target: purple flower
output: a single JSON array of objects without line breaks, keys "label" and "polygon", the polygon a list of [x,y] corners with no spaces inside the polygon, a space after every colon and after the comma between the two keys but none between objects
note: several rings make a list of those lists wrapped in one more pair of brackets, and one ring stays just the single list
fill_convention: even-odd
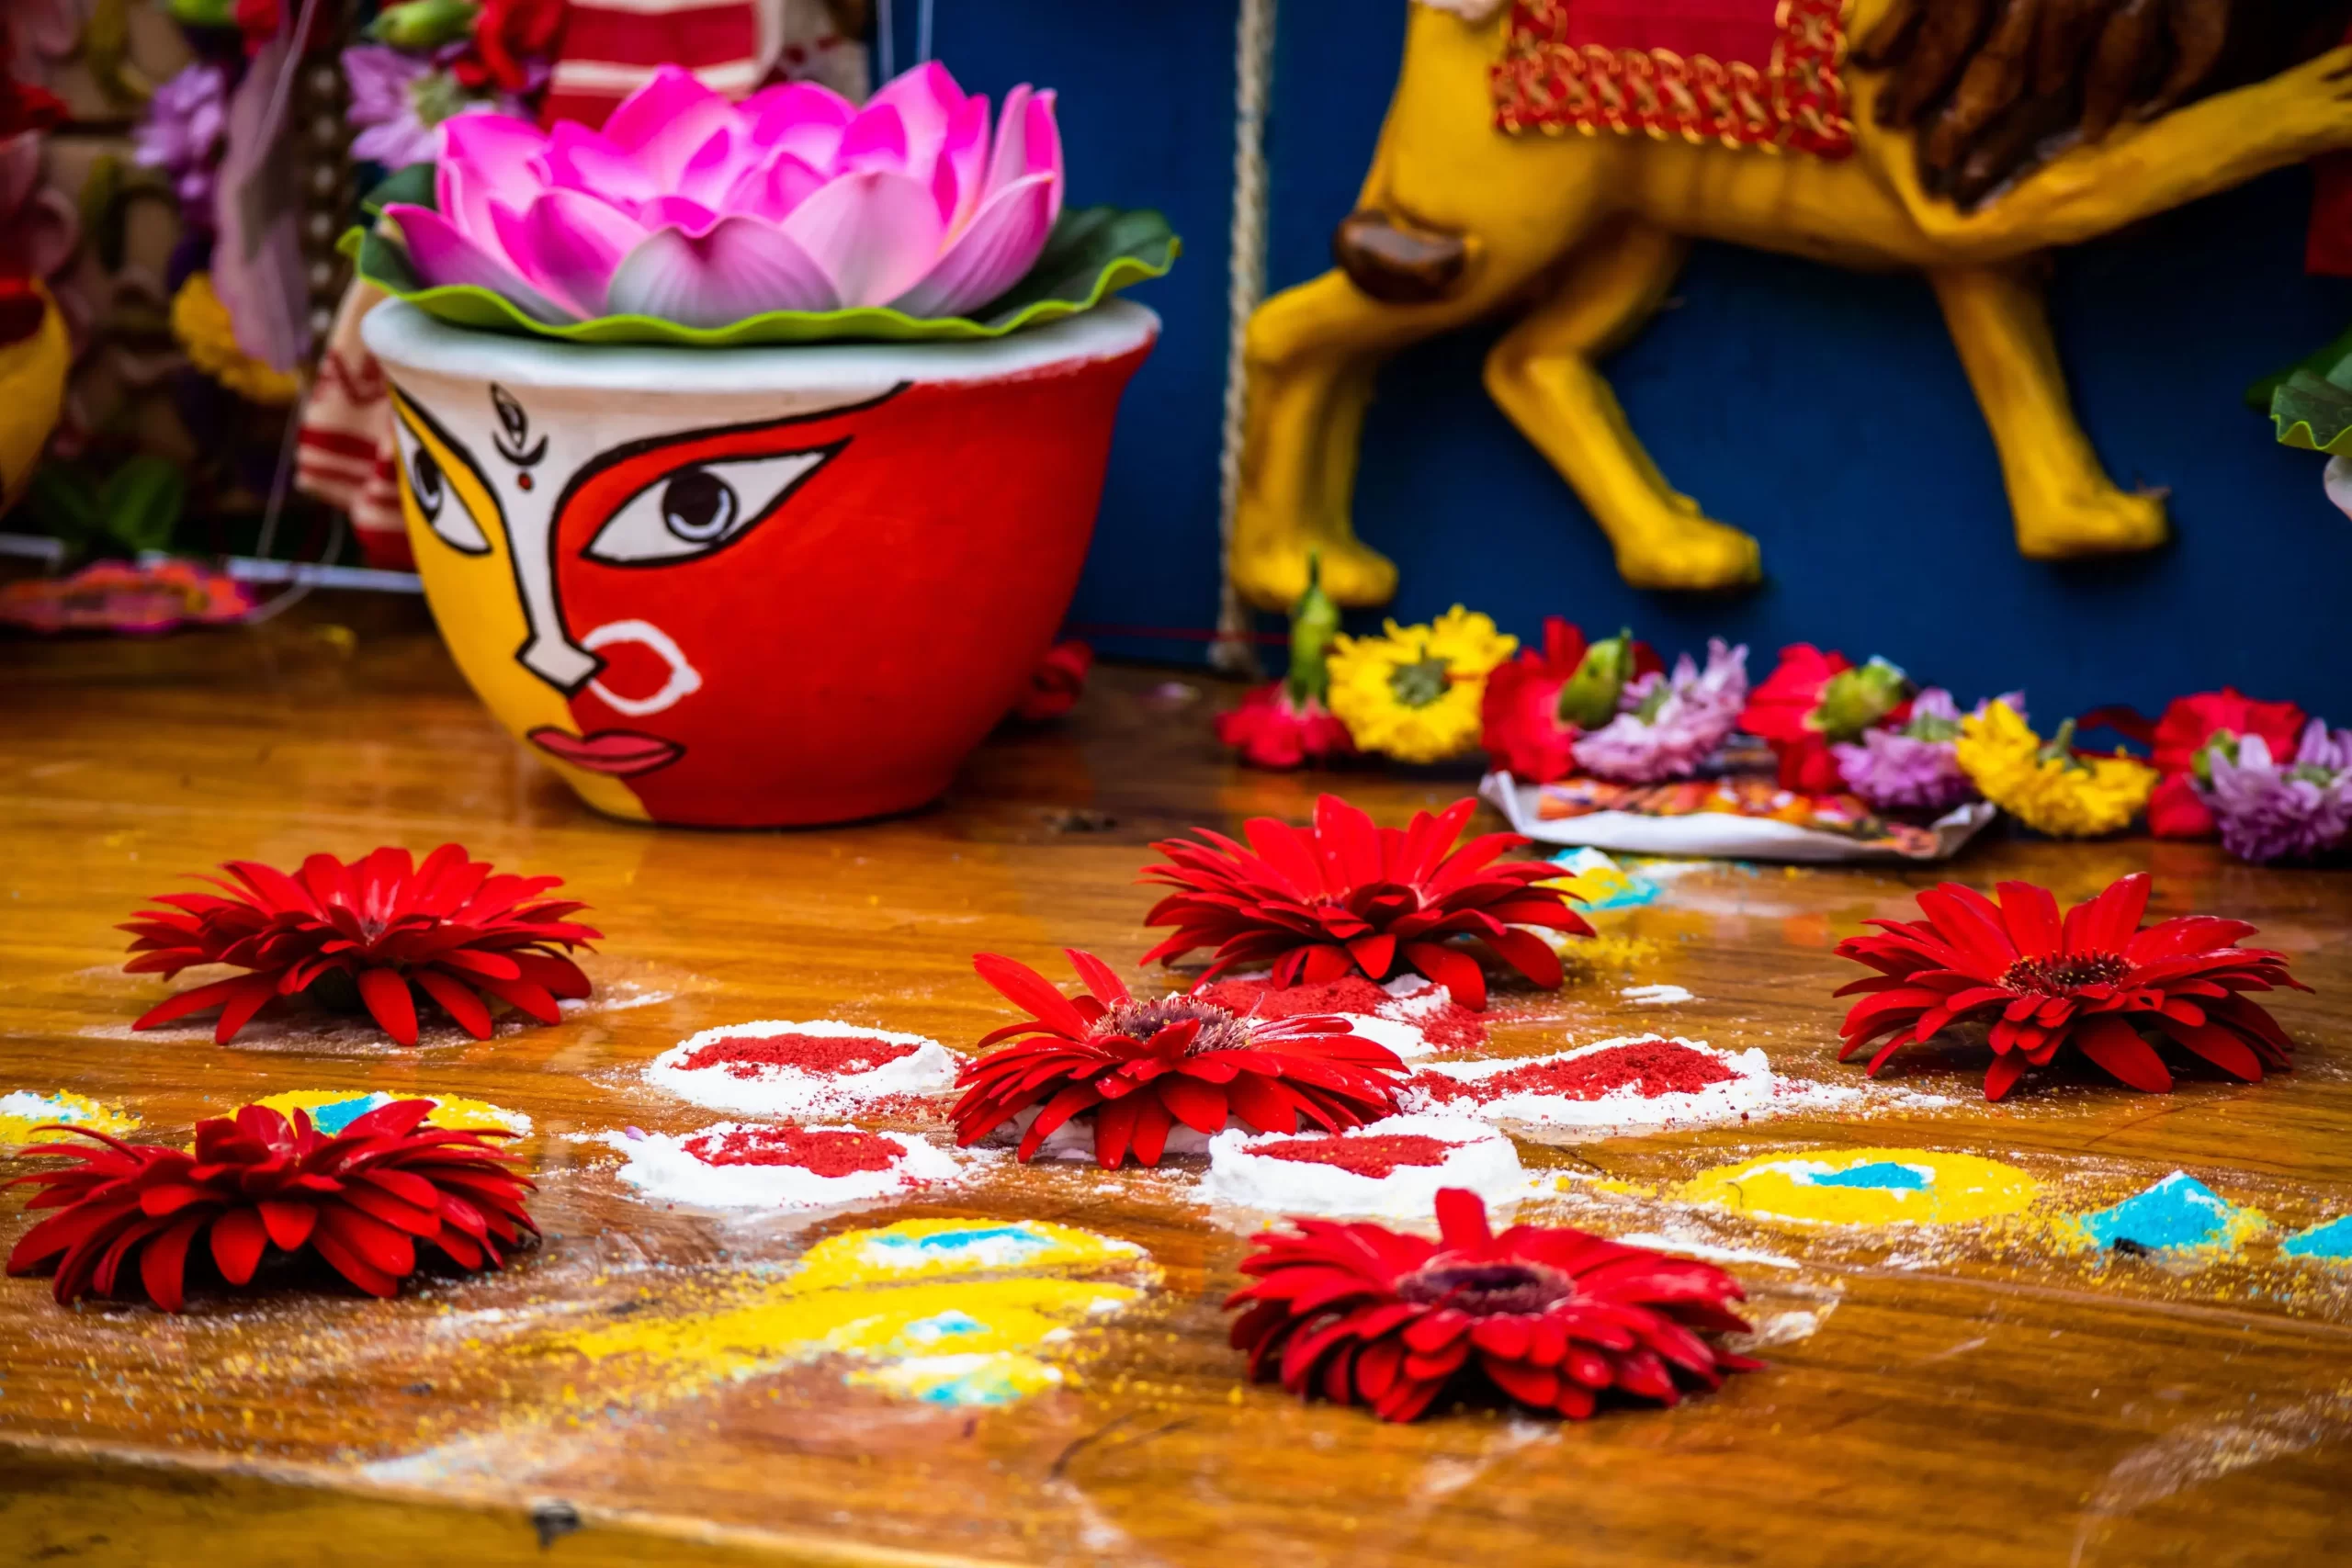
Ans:
[{"label": "purple flower", "polygon": [[2324,720],[2312,719],[2304,731],[2296,755],[2290,762],[2274,762],[2261,736],[2248,734],[2238,739],[2233,760],[2224,749],[2214,749],[2210,757],[2211,784],[2198,791],[2216,818],[2224,847],[2240,858],[2255,863],[2309,858],[2352,844],[2352,730],[2329,731]]},{"label": "purple flower", "polygon": [[[1949,691],[1933,687],[1923,690],[1913,701],[1910,718],[1899,728],[1873,728],[1864,731],[1856,743],[1840,743],[1831,749],[1846,785],[1874,809],[1942,813],[1976,797],[1976,791],[1957,761],[1955,743],[1961,733],[1959,711]],[[1997,698],[2023,716],[2025,706],[2023,693],[2008,693]],[[1981,716],[1988,705],[1980,704],[1976,712]]]},{"label": "purple flower", "polygon": [[396,170],[413,164],[436,162],[442,153],[442,123],[458,115],[477,111],[525,113],[517,100],[470,96],[456,78],[431,60],[380,44],[348,47],[341,58],[351,94],[350,119],[361,129],[352,144],[353,158]]},{"label": "purple flower", "polygon": [[1670,677],[1658,671],[1627,683],[1621,697],[1621,713],[1606,725],[1577,739],[1572,750],[1577,765],[1589,773],[1622,782],[1645,783],[1693,776],[1731,733],[1747,701],[1746,646],[1730,649],[1720,639],[1710,639],[1707,665],[1702,673],[1687,653],[1680,657]]},{"label": "purple flower", "polygon": [[134,131],[134,159],[141,165],[164,171],[172,180],[175,192],[188,220],[209,227],[217,156],[225,126],[228,79],[222,67],[199,62],[189,65],[157,88]]}]

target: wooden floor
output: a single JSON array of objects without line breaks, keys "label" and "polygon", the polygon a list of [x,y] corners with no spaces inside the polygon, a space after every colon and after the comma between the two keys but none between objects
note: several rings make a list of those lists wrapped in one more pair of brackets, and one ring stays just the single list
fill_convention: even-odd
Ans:
[{"label": "wooden floor", "polygon": [[[694,1030],[748,1019],[844,1017],[967,1044],[1003,1014],[967,964],[983,948],[1043,964],[1080,944],[1130,970],[1146,947],[1145,842],[1181,827],[1306,812],[1315,783],[1228,769],[1207,739],[1206,715],[1228,694],[1196,678],[1105,671],[1066,726],[991,742],[938,810],[846,830],[735,836],[635,829],[594,818],[503,736],[463,690],[429,632],[382,605],[332,604],[254,632],[151,643],[0,644],[0,1089],[74,1090],[133,1108],[163,1140],[248,1098],[285,1089],[434,1089],[527,1111],[547,1244],[501,1277],[436,1282],[388,1305],[339,1295],[205,1298],[179,1319],[116,1304],[59,1309],[41,1280],[0,1283],[0,1561],[514,1563],[556,1562],[1419,1564],[2278,1564],[2352,1562],[2352,1272],[2285,1258],[2277,1238],[2352,1210],[2352,877],[2245,869],[2195,846],[1983,844],[1957,870],[1977,885],[2024,873],[2076,897],[2129,869],[2154,870],[2160,908],[2245,916],[2319,988],[2277,1008],[2304,1046],[2300,1071],[2258,1087],[2197,1080],[2167,1099],[2061,1084],[1985,1109],[1964,1056],[1916,1065],[1896,1096],[1729,1129],[1522,1149],[1561,1189],[1527,1214],[1742,1252],[1770,1367],[1672,1413],[1623,1410],[1575,1427],[1473,1412],[1399,1428],[1239,1383],[1219,1311],[1245,1236],[1190,1196],[1190,1174],[1012,1168],[945,1200],[887,1206],[801,1229],[650,1204],[616,1180],[607,1136],[625,1127],[683,1132],[712,1118],[641,1083],[641,1064]],[[198,1030],[131,1036],[126,1024],[169,987],[121,974],[119,921],[180,875],[236,856],[273,861],[451,839],[510,868],[564,875],[607,936],[588,965],[600,996],[556,1026],[399,1051],[334,1022],[282,1021],[223,1049]],[[1057,1220],[1144,1247],[1139,1304],[1065,1347],[1069,1386],[1001,1408],[910,1403],[847,1378],[842,1360],[732,1342],[668,1358],[583,1352],[611,1324],[704,1322],[826,1235],[923,1214]],[[1657,902],[1614,916],[1560,997],[1503,993],[1493,1049],[1525,1054],[1638,1029],[1763,1049],[1782,1074],[1850,1087],[1834,1055],[1838,938],[1905,908],[1917,874],[1712,866],[1664,880]],[[2047,1196],[2027,1221],[1954,1229],[1793,1227],[1674,1201],[1676,1183],[1756,1153],[1829,1145],[1989,1154],[2032,1173]],[[2177,1168],[2268,1218],[2268,1229],[2222,1258],[2129,1257],[2066,1246],[2065,1218],[2120,1200]],[[1467,791],[1468,777],[1346,778],[1344,793],[1387,820]],[[1687,987],[1681,1005],[1637,1006],[1621,993],[1638,984]]]}]

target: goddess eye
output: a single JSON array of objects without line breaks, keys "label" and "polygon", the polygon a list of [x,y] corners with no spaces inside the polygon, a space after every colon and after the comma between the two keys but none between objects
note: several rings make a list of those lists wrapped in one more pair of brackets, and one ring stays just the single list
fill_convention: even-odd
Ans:
[{"label": "goddess eye", "polygon": [[470,513],[462,497],[452,499],[447,475],[441,462],[403,420],[396,423],[397,444],[409,493],[431,531],[444,543],[462,554],[476,556],[489,554],[491,547],[479,521]]},{"label": "goddess eye", "polygon": [[732,458],[685,464],[650,482],[625,502],[597,531],[582,552],[586,558],[619,566],[662,564],[698,558],[725,547],[775,513],[791,495],[842,448],[839,445],[756,458]]},{"label": "goddess eye", "polygon": [[706,545],[723,539],[740,516],[741,504],[734,489],[706,468],[686,469],[672,477],[663,487],[661,505],[663,524],[673,536],[690,544]]}]

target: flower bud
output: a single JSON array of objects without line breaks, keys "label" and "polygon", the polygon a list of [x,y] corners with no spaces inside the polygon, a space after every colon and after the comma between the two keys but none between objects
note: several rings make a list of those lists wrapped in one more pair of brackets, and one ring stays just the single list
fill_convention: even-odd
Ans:
[{"label": "flower bud", "polygon": [[1911,693],[1910,682],[1901,669],[1875,656],[1863,666],[1839,672],[1827,682],[1814,716],[1814,727],[1834,741],[1852,741],[1895,709]]},{"label": "flower bud", "polygon": [[372,39],[405,50],[430,50],[470,37],[481,7],[475,0],[409,0],[383,10],[366,31]]},{"label": "flower bud", "polygon": [[1634,642],[1629,629],[1623,629],[1617,637],[1591,644],[1573,675],[1562,685],[1557,710],[1561,721],[1587,731],[1607,725],[1616,715],[1623,689],[1633,674]]},{"label": "flower bud", "polygon": [[1340,610],[1320,586],[1319,550],[1309,554],[1307,587],[1291,610],[1290,666],[1286,685],[1295,703],[1329,701],[1329,682],[1327,659],[1329,649],[1340,626]]}]

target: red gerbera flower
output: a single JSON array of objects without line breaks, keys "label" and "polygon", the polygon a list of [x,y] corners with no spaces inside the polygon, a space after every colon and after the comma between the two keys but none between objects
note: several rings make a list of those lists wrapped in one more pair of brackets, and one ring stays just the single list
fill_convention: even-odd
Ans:
[{"label": "red gerbera flower", "polygon": [[1035,970],[999,954],[979,954],[974,967],[989,984],[1032,1016],[988,1034],[978,1043],[1035,1036],[967,1064],[957,1080],[967,1091],[953,1111],[960,1147],[1035,1107],[1016,1157],[1028,1161],[1048,1135],[1075,1116],[1091,1115],[1096,1158],[1103,1168],[1115,1168],[1130,1150],[1147,1167],[1157,1164],[1177,1122],[1208,1135],[1236,1119],[1256,1132],[1296,1132],[1302,1117],[1329,1132],[1353,1127],[1396,1111],[1395,1080],[1403,1065],[1388,1049],[1356,1035],[1337,1017],[1295,1017],[1253,1023],[1194,996],[1136,1002],[1109,967],[1090,953],[1065,950],[1090,991],[1069,998]]},{"label": "red gerbera flower", "polygon": [[1260,1382],[1276,1376],[1292,1393],[1367,1405],[1383,1420],[1412,1421],[1447,1392],[1468,1393],[1488,1383],[1519,1404],[1583,1419],[1607,1390],[1673,1405],[1686,1384],[1715,1389],[1726,1374],[1761,1365],[1700,1338],[1699,1331],[1739,1332],[1748,1327],[1726,1304],[1745,1296],[1739,1282],[1722,1269],[1570,1229],[1521,1225],[1491,1235],[1481,1199],[1468,1190],[1449,1188],[1436,1194],[1440,1242],[1368,1224],[1294,1219],[1298,1234],[1263,1233],[1240,1269],[1255,1279],[1225,1303],[1250,1308],[1231,1326],[1231,1344],[1248,1352],[1250,1376]]},{"label": "red gerbera flower", "polygon": [[210,1258],[232,1285],[248,1284],[270,1245],[290,1255],[307,1247],[347,1280],[373,1295],[389,1297],[416,1268],[419,1243],[437,1249],[463,1269],[498,1268],[525,1231],[537,1233],[520,1199],[532,1187],[488,1141],[505,1133],[422,1127],[434,1102],[415,1100],[391,1102],[354,1120],[340,1135],[327,1136],[297,1110],[292,1121],[258,1104],[196,1124],[194,1150],[127,1144],[89,1129],[66,1125],[40,1129],[88,1138],[98,1147],[52,1144],[25,1151],[79,1162],[23,1176],[9,1183],[41,1186],[28,1207],[57,1210],[20,1239],[6,1262],[12,1276],[55,1265],[54,1298],[62,1304],[85,1294],[114,1295],[135,1256],[138,1285],[159,1308],[175,1313],[184,1305],[184,1272],[191,1247],[209,1233]]},{"label": "red gerbera flower", "polygon": [[1197,829],[1206,844],[1170,839],[1152,846],[1170,862],[1146,868],[1144,879],[1178,889],[1152,908],[1145,924],[1180,928],[1143,959],[1170,962],[1199,946],[1216,949],[1207,978],[1239,965],[1270,964],[1276,987],[1327,983],[1359,971],[1377,981],[1401,967],[1444,985],[1457,1001],[1476,1010],[1486,1006],[1486,980],[1478,962],[1448,939],[1477,936],[1509,966],[1540,987],[1556,988],[1564,979],[1559,958],[1545,942],[1513,926],[1536,926],[1587,936],[1592,931],[1558,889],[1533,886],[1560,875],[1559,868],[1543,861],[1495,862],[1498,855],[1530,840],[1510,833],[1487,834],[1453,848],[1476,803],[1465,797],[1435,817],[1420,811],[1405,829],[1375,828],[1367,815],[1334,795],[1323,795],[1310,831],[1262,818],[1246,823],[1247,846],[1208,829]]},{"label": "red gerbera flower", "polygon": [[562,879],[496,874],[455,844],[444,844],[415,867],[407,850],[386,846],[348,865],[325,853],[308,857],[296,876],[248,861],[225,865],[234,881],[205,877],[229,896],[193,893],[161,896],[122,929],[136,935],[126,972],[173,975],[196,964],[224,964],[254,972],[182,992],[141,1016],[131,1027],[144,1030],[219,1005],[215,1041],[225,1043],[266,1003],[328,981],[328,1001],[338,987],[356,987],[356,999],[400,1044],[413,1045],[419,1035],[412,980],[477,1040],[490,1038],[492,1021],[484,997],[504,1001],[543,1024],[559,1021],[558,998],[586,998],[592,986],[575,963],[555,949],[578,949],[602,933],[565,919],[586,906],[537,897]]},{"label": "red gerbera flower", "polygon": [[2176,918],[2142,929],[2151,879],[2136,873],[2061,915],[2051,891],[2023,881],[2000,884],[2000,903],[1950,882],[1917,896],[1925,921],[1869,920],[1886,933],[1847,939],[1837,953],[1881,972],[1835,993],[1863,993],[1842,1025],[1841,1060],[1884,1038],[1867,1070],[1874,1076],[1905,1043],[1925,1042],[1952,1023],[1986,1021],[1996,1057],[1984,1081],[1987,1100],[2001,1100],[2030,1066],[2047,1066],[2068,1043],[2125,1085],[2149,1092],[2168,1092],[2174,1080],[2150,1038],[2168,1039],[2237,1077],[2258,1082],[2265,1066],[2290,1067],[2292,1044],[2267,1010],[2241,994],[2285,986],[2309,990],[2289,974],[2284,954],[2234,945],[2256,928],[2241,921],[2204,916]]}]

